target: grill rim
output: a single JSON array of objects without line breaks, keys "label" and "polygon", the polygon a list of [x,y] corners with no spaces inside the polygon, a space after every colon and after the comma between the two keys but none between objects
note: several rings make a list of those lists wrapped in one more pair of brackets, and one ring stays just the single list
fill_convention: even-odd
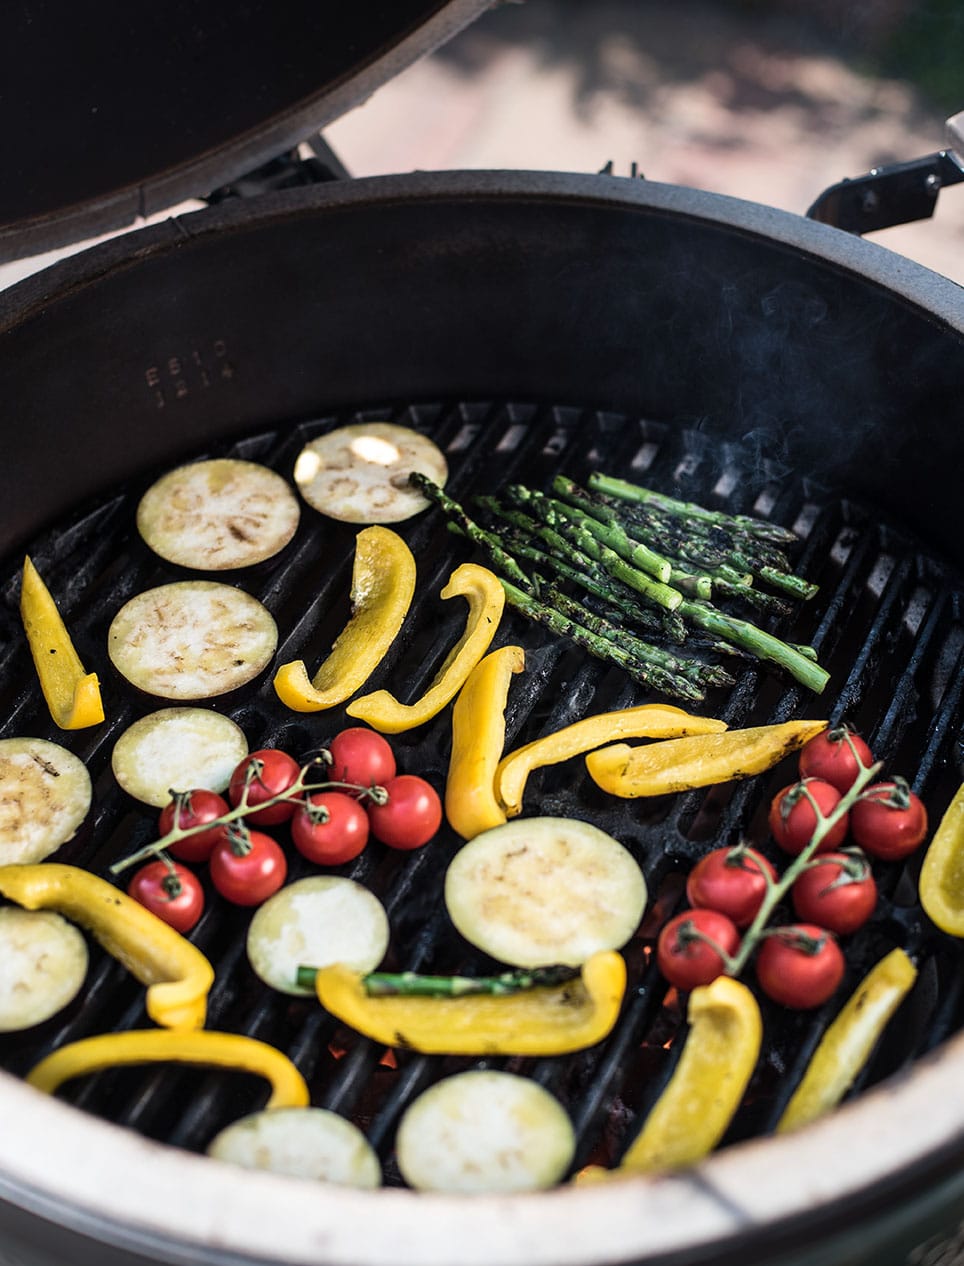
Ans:
[{"label": "grill rim", "polygon": [[656,211],[671,217],[701,221],[795,248],[807,255],[883,287],[959,333],[964,334],[964,289],[945,277],[878,244],[791,212],[735,197],[669,184],[602,174],[494,169],[470,171],[432,171],[370,177],[266,194],[250,201],[235,200],[169,218],[164,222],[120,235],[72,255],[0,292],[0,335],[36,315],[46,304],[97,281],[115,269],[178,249],[186,240],[306,214],[377,204],[441,199],[575,201]]},{"label": "grill rim", "polygon": [[[936,1180],[960,1179],[964,1161],[964,1105],[958,1093],[964,1033],[916,1063],[913,1073],[885,1081],[799,1133],[738,1143],[682,1174],[633,1178],[582,1188],[563,1187],[532,1195],[455,1197],[394,1188],[368,1192],[314,1184],[221,1164],[148,1139],[42,1094],[4,1072],[0,1076],[0,1102],[6,1127],[0,1139],[0,1202],[66,1230],[162,1263],[186,1261],[221,1266],[253,1261],[324,1264],[446,1266],[449,1244],[459,1242],[461,1266],[572,1266],[599,1263],[680,1266],[684,1263],[763,1262],[782,1246],[828,1248],[828,1237],[853,1231],[923,1193],[934,1196]],[[104,1172],[123,1172],[125,1182],[103,1184]],[[170,1233],[169,1211],[176,1208],[180,1235]],[[932,1113],[933,1103],[944,1103],[946,1115]],[[0,1229],[9,1215],[0,1207]]]}]

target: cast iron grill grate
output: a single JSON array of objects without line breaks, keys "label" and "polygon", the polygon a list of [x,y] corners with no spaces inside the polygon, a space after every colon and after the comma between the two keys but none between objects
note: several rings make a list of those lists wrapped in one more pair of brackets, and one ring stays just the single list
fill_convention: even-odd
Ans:
[{"label": "cast iron grill grate", "polygon": [[[590,469],[606,470],[731,512],[754,513],[794,527],[802,538],[796,568],[821,586],[819,596],[774,628],[784,637],[815,645],[832,678],[823,698],[740,660],[734,687],[711,693],[699,709],[739,726],[818,716],[855,723],[891,771],[904,773],[937,814],[962,778],[961,696],[964,685],[964,595],[957,577],[869,510],[765,462],[750,448],[721,444],[702,433],[598,411],[530,404],[463,403],[400,406],[308,421],[195,455],[232,455],[262,461],[289,475],[304,440],[341,422],[387,417],[431,434],[449,456],[452,495],[464,500],[516,479],[543,488],[559,470],[583,480]],[[685,873],[703,852],[746,835],[761,845],[770,795],[794,775],[790,764],[748,782],[649,801],[609,801],[571,764],[539,771],[530,779],[525,811],[585,817],[621,839],[643,865],[652,899],[644,924],[625,952],[631,980],[623,1015],[609,1039],[593,1050],[562,1058],[482,1060],[431,1058],[386,1050],[337,1026],[315,1003],[270,992],[248,968],[243,943],[250,912],[230,907],[208,889],[208,908],[192,936],[217,968],[207,1025],[269,1040],[292,1056],[311,1086],[313,1104],[335,1109],[360,1124],[383,1157],[387,1181],[399,1182],[391,1156],[400,1113],[430,1081],[470,1066],[502,1067],[534,1077],[566,1104],[580,1137],[576,1164],[615,1160],[665,1083],[683,1044],[679,1003],[657,974],[650,951],[659,925],[680,903]],[[118,791],[110,773],[111,747],[129,722],[153,707],[113,674],[103,652],[110,618],[130,595],[183,574],[154,557],[137,538],[133,512],[153,470],[33,542],[30,552],[57,598],[85,664],[101,672],[108,720],[102,727],[65,735],[48,720],[16,615],[20,560],[10,560],[3,576],[0,737],[31,734],[63,742],[88,763],[96,787],[92,823],[57,856],[105,875],[110,864],[155,837],[155,817]],[[964,1021],[964,948],[934,930],[915,903],[918,860],[880,869],[881,902],[872,921],[849,941],[847,989],[890,948],[900,944],[918,962],[919,980],[858,1082],[857,1090],[895,1072],[938,1043]],[[106,1072],[69,1085],[60,1093],[77,1106],[179,1147],[202,1151],[217,1129],[262,1105],[267,1092],[254,1077],[154,1067]],[[277,660],[319,661],[346,619],[354,530],[306,511],[296,539],[275,563],[233,578],[267,604],[282,631]],[[445,828],[433,845],[408,855],[371,845],[356,862],[337,869],[372,888],[386,905],[393,930],[387,965],[425,971],[478,971],[491,964],[457,936],[444,911],[441,884],[458,840]],[[506,745],[517,745],[588,713],[644,701],[648,695],[624,676],[508,611],[495,644],[518,640],[527,649],[526,688],[511,690]],[[419,561],[419,590],[405,630],[372,680],[405,698],[419,694],[462,627],[463,610],[447,610],[437,595],[454,564],[470,555],[433,510],[400,527]],[[0,1038],[0,1063],[17,1075],[64,1042],[101,1032],[144,1026],[143,989],[94,945],[88,983],[72,1007],[32,1032]],[[726,1141],[771,1131],[834,1011],[833,1001],[817,1013],[788,1013],[764,1002],[765,1046],[757,1071]],[[301,755],[319,747],[345,723],[344,711],[293,717],[274,696],[269,674],[216,706],[241,724],[252,747],[276,745]],[[448,760],[448,712],[395,742],[401,770],[421,773],[442,788]],[[289,847],[290,878],[312,869]]]}]

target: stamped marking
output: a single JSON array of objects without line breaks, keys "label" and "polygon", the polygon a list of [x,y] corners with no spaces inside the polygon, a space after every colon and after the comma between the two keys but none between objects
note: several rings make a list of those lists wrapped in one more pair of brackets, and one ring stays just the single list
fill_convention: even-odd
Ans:
[{"label": "stamped marking", "polygon": [[226,341],[220,338],[203,345],[191,347],[187,352],[172,350],[166,357],[144,369],[144,382],[156,408],[160,411],[179,401],[234,378],[236,374],[236,367],[230,356]]}]

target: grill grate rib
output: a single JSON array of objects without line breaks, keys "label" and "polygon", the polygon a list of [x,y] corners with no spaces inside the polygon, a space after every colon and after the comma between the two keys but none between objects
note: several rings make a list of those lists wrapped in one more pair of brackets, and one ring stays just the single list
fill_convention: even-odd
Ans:
[{"label": "grill grate rib", "polygon": [[[869,512],[824,490],[755,466],[753,454],[706,436],[612,413],[550,405],[469,402],[403,406],[305,422],[197,455],[239,455],[288,473],[303,442],[331,425],[385,417],[430,433],[451,461],[450,492],[460,500],[515,480],[542,488],[562,469],[580,480],[591,467],[612,470],[731,512],[769,515],[803,533],[797,569],[821,585],[820,595],[793,619],[768,626],[816,647],[832,675],[828,695],[820,701],[748,661],[734,660],[735,686],[709,695],[703,708],[735,726],[822,715],[855,723],[891,768],[905,774],[938,812],[960,780],[964,639],[958,579]],[[43,535],[29,551],[58,599],[85,662],[102,670],[109,722],[65,738],[48,719],[18,624],[19,567],[11,560],[2,580],[0,683],[3,737],[31,733],[68,743],[90,766],[97,786],[94,828],[63,848],[61,857],[99,872],[153,837],[154,821],[115,790],[109,770],[112,745],[135,716],[150,709],[105,667],[106,630],[115,611],[133,593],[176,576],[138,540],[132,521],[139,495],[158,472],[151,472]],[[193,936],[218,970],[208,1025],[253,1035],[287,1050],[309,1080],[313,1101],[357,1120],[380,1152],[390,1181],[399,1181],[391,1156],[395,1127],[406,1106],[438,1076],[484,1062],[427,1058],[403,1051],[387,1062],[379,1046],[344,1031],[312,1002],[270,993],[252,976],[243,947],[249,913],[226,907],[208,888],[208,907]],[[616,1159],[669,1076],[683,1044],[678,1002],[661,981],[649,952],[656,929],[652,909],[627,953],[631,985],[623,1015],[609,1039],[593,1050],[560,1059],[485,1061],[533,1076],[565,1102],[580,1136],[576,1164]],[[787,769],[747,782],[659,801],[611,803],[569,767],[534,772],[526,799],[545,813],[587,817],[625,842],[639,860],[664,918],[681,904],[684,872],[710,848],[748,834],[760,845],[770,795],[793,775]],[[917,906],[914,859],[881,875],[881,906],[871,923],[850,941],[849,985],[895,943],[920,963],[919,985],[857,1085],[872,1084],[941,1041],[964,1020],[964,949],[935,933]],[[265,1089],[253,1078],[150,1069],[100,1074],[61,1092],[73,1104],[182,1147],[202,1151],[218,1128],[264,1103]],[[279,562],[237,578],[272,610],[281,630],[279,658],[320,659],[345,620],[355,531],[306,511],[298,535]],[[340,871],[369,885],[386,903],[393,931],[390,960],[412,970],[482,970],[489,961],[459,940],[444,911],[441,880],[457,841],[448,833],[423,851],[398,855],[375,846]],[[519,641],[527,648],[526,689],[511,692],[506,718],[507,745],[515,747],[593,711],[625,707],[647,696],[624,676],[508,612],[498,642]],[[371,685],[387,684],[404,699],[418,695],[461,627],[462,613],[442,609],[437,591],[466,550],[431,512],[402,527],[419,564],[419,588],[407,640],[398,640]],[[142,989],[97,948],[83,999],[36,1031],[0,1038],[0,1062],[20,1075],[51,1049],[84,1035],[145,1025]],[[815,1014],[784,1014],[763,1003],[768,1041],[745,1102],[725,1141],[772,1130],[834,1011],[832,1002]],[[343,726],[343,710],[294,720],[279,704],[267,679],[218,704],[242,725],[253,748],[277,743],[296,754],[311,751]],[[395,741],[400,768],[445,783],[448,713]],[[291,878],[311,870],[289,849]]]}]

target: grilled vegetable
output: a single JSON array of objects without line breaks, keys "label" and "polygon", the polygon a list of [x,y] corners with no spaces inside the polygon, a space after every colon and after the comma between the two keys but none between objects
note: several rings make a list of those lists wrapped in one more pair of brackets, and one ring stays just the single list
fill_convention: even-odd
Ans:
[{"label": "grilled vegetable", "polygon": [[214,979],[214,971],[205,956],[179,933],[114,886],[83,869],[54,863],[35,865],[9,865],[0,867],[0,894],[29,910],[53,910],[88,930],[109,953],[121,962],[147,988],[146,1005],[148,1014],[159,1026],[184,1030],[204,1025],[207,995]]},{"label": "grilled vegetable", "polygon": [[764,772],[826,727],[826,721],[792,721],[783,724],[670,739],[643,746],[616,744],[591,752],[586,758],[586,767],[594,782],[608,793],[623,797],[661,795],[748,777]]},{"label": "grilled vegetable", "polygon": [[498,628],[506,599],[502,586],[492,572],[475,564],[466,563],[455,569],[441,593],[443,600],[460,595],[466,599],[469,607],[465,629],[459,641],[450,651],[429,687],[419,700],[409,705],[401,704],[388,690],[380,690],[355,700],[346,707],[348,715],[363,720],[382,733],[396,733],[409,730],[423,724],[438,714],[460,690],[470,673],[486,652]]},{"label": "grilled vegetable", "polygon": [[73,837],[89,813],[92,797],[91,779],[84,763],[72,753],[56,744],[36,738],[0,739],[0,865],[40,862]]},{"label": "grilled vegetable", "polygon": [[53,720],[60,729],[71,730],[84,728],[101,723],[105,719],[97,673],[86,673],[53,598],[28,555],[24,563],[20,604],[21,617],[44,697]]},{"label": "grilled vegetable", "polygon": [[499,764],[496,773],[496,789],[507,815],[512,818],[521,812],[525,785],[529,774],[535,769],[560,762],[621,738],[664,738],[718,732],[726,729],[726,722],[694,716],[670,705],[649,704],[589,717],[534,741],[506,755]]},{"label": "grilled vegetable", "polygon": [[224,458],[195,462],[168,472],[149,488],[138,505],[136,520],[138,531],[148,546],[164,560],[186,567],[207,571],[243,568],[263,561],[277,554],[294,536],[301,515],[298,501],[285,479],[267,467],[250,461]]},{"label": "grilled vegetable", "polygon": [[582,965],[594,952],[622,947],[639,925],[646,901],[646,887],[642,872],[630,853],[615,839],[590,824],[575,820],[546,817],[516,820],[478,835],[455,855],[445,877],[445,902],[454,924],[466,940],[502,962],[523,968],[552,964]]},{"label": "grilled vegetable", "polygon": [[862,1069],[886,1026],[916,979],[916,970],[904,951],[898,948],[890,952],[871,969],[825,1033],[813,1056],[801,1082],[787,1106],[777,1126],[777,1132],[788,1132],[816,1119],[837,1105]]},{"label": "grilled vegetable", "polygon": [[406,1182],[416,1189],[464,1193],[517,1192],[545,1189],[560,1181],[568,1168],[574,1154],[575,1140],[572,1124],[559,1102],[537,1083],[503,1071],[468,1071],[436,1083],[415,1100],[402,1117],[396,1139],[398,1165]]},{"label": "grilled vegetable", "polygon": [[445,815],[450,826],[464,839],[470,839],[482,832],[506,822],[506,815],[499,803],[495,788],[496,772],[503,749],[505,736],[505,708],[512,675],[524,671],[525,657],[522,647],[511,645],[487,654],[473,669],[457,697],[452,714],[452,744],[445,790]]},{"label": "grilled vegetable", "polygon": [[118,784],[135,799],[161,809],[171,801],[172,789],[204,788],[221,793],[227,788],[233,771],[248,753],[248,744],[242,729],[230,718],[206,709],[186,707],[161,709],[137,720],[120,736],[112,752],[112,769]]},{"label": "grilled vegetable", "polygon": [[51,1017],[73,1000],[84,982],[88,965],[87,945],[81,932],[53,911],[28,911],[13,906],[0,908],[0,1032],[10,1032],[32,1027]]},{"label": "grilled vegetable", "polygon": [[624,1156],[619,1168],[624,1172],[650,1172],[690,1165],[709,1153],[718,1144],[742,1098],[757,1061],[762,1037],[762,1026],[758,1006],[751,992],[738,981],[722,976],[690,993],[687,1013],[689,1026],[683,1052],[669,1083],[645,1121],[641,1131]]},{"label": "grilled vegetable", "polygon": [[321,968],[338,962],[355,971],[370,972],[381,962],[388,945],[390,925],[379,899],[359,884],[342,876],[311,876],[286,886],[267,900],[254,915],[248,931],[247,952],[253,970],[266,985],[291,995],[311,995],[313,985],[298,982],[298,967],[309,963]]},{"label": "grilled vegetable", "polygon": [[964,784],[954,796],[929,845],[923,861],[919,882],[919,893],[922,906],[929,917],[942,930],[956,937],[964,937]]},{"label": "grilled vegetable", "polygon": [[224,1128],[205,1149],[210,1157],[251,1169],[258,1169],[308,1180],[361,1188],[375,1188],[381,1185],[381,1168],[376,1153],[358,1127],[333,1111],[310,1107],[275,1107],[245,1117]]},{"label": "grilled vegetable", "polygon": [[289,707],[300,712],[320,711],[342,703],[366,682],[385,655],[402,625],[414,594],[416,571],[414,558],[402,538],[388,528],[371,527],[359,532],[356,541],[351,590],[351,617],[333,645],[331,652],[310,681],[303,660],[292,661],[281,666],[275,675],[274,686],[279,698]]},{"label": "grilled vegetable", "polygon": [[115,616],[108,633],[108,651],[113,664],[130,683],[150,695],[182,701],[212,698],[237,688],[256,677],[269,662],[277,645],[277,627],[272,616],[256,598],[231,586],[215,582],[194,580],[171,583],[140,593],[128,601]]},{"label": "grilled vegetable", "polygon": [[441,485],[446,482],[448,471],[444,455],[429,438],[408,428],[385,422],[370,422],[341,427],[310,441],[300,452],[294,468],[294,480],[306,503],[331,518],[354,523],[380,524],[404,520],[424,510],[429,502],[407,483],[411,472],[419,471]]},{"label": "grilled vegetable", "polygon": [[626,971],[622,958],[613,951],[595,953],[584,963],[579,979],[573,969],[542,968],[527,972],[512,972],[490,979],[421,977],[406,973],[394,977],[365,975],[339,964],[316,971],[313,982],[320,1002],[328,1012],[367,1037],[390,1046],[402,1047],[429,1054],[549,1056],[584,1049],[606,1038],[617,1018],[625,989]]},{"label": "grilled vegetable", "polygon": [[61,1047],[32,1068],[25,1080],[36,1088],[53,1094],[67,1080],[115,1067],[166,1062],[206,1066],[260,1075],[269,1081],[272,1090],[266,1108],[303,1107],[309,1103],[308,1089],[303,1077],[287,1056],[269,1044],[241,1035],[214,1031],[131,1030],[86,1038]]}]

